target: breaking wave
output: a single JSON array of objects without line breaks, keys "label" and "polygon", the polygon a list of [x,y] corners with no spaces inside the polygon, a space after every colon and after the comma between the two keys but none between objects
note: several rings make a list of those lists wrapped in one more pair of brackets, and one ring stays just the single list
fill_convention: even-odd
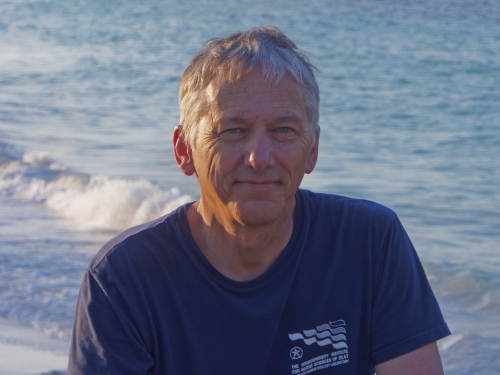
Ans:
[{"label": "breaking wave", "polygon": [[168,213],[180,205],[193,200],[187,195],[181,195],[178,188],[165,190],[145,179],[133,180],[101,175],[90,175],[72,172],[66,167],[54,160],[46,153],[26,153],[21,148],[0,142],[0,197],[33,201],[44,205],[49,209],[70,220],[81,229],[90,230],[121,230],[153,219]]}]

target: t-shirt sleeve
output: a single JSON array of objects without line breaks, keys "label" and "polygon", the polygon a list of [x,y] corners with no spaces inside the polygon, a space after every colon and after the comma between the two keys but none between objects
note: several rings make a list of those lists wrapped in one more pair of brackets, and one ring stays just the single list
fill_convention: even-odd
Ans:
[{"label": "t-shirt sleeve", "polygon": [[94,270],[90,269],[85,274],[77,304],[76,314],[69,359],[68,375],[87,374],[148,374],[154,363],[153,359],[147,349],[139,333],[127,313],[127,308],[115,286],[107,281]]},{"label": "t-shirt sleeve", "polygon": [[394,217],[385,237],[379,262],[374,274],[375,278],[372,305],[371,354],[371,361],[374,366],[407,353],[438,340],[450,334],[449,330],[444,320],[437,302],[415,250],[409,238],[397,217]]}]

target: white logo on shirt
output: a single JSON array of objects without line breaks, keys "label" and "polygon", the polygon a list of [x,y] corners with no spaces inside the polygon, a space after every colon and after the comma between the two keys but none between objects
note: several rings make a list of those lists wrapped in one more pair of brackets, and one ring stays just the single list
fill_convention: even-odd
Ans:
[{"label": "white logo on shirt", "polygon": [[315,343],[320,346],[332,345],[335,350],[343,349],[348,347],[346,342],[345,329],[346,323],[342,319],[315,327],[317,329],[303,330],[303,334],[299,333],[295,333],[289,334],[289,338],[294,341],[302,339],[306,345],[311,345]]},{"label": "white logo on shirt", "polygon": [[303,354],[303,350],[299,347],[294,347],[290,352],[290,357],[295,360],[301,358]]},{"label": "white logo on shirt", "polygon": [[[318,355],[317,350],[312,358],[303,360],[303,362],[295,362],[295,360],[301,359],[305,354],[301,347],[295,346],[290,352],[290,357],[293,361],[291,367],[291,375],[307,375],[314,372],[341,365],[345,365],[349,363],[348,346],[346,342],[346,324],[344,320],[338,320],[330,323],[318,326],[314,329],[304,330],[300,333],[293,333],[288,335],[292,341],[301,340],[308,346],[315,344],[324,348],[324,353]],[[330,350],[328,345],[332,345],[334,351]]]}]

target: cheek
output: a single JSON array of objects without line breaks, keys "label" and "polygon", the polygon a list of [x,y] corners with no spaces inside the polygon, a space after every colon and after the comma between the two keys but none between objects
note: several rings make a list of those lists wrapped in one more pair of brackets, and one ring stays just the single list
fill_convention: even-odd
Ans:
[{"label": "cheek", "polygon": [[280,159],[287,165],[292,166],[297,166],[301,165],[306,161],[310,148],[309,143],[305,141],[306,142],[299,142],[287,144],[279,145],[275,148],[277,155],[280,155]]},{"label": "cheek", "polygon": [[209,154],[205,154],[205,162],[207,166],[207,175],[210,180],[215,184],[219,184],[226,177],[230,170],[228,163],[232,160],[219,153],[211,153]]}]

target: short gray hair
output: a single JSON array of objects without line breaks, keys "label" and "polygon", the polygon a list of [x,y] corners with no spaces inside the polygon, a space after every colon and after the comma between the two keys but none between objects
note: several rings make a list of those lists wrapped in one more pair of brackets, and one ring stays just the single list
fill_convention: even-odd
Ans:
[{"label": "short gray hair", "polygon": [[272,26],[266,26],[251,29],[245,32],[237,32],[225,38],[218,38],[207,41],[202,48],[195,56],[181,78],[179,89],[181,135],[187,143],[193,144],[196,134],[198,121],[208,112],[204,95],[206,89],[216,77],[226,82],[234,82],[241,78],[255,67],[260,66],[266,78],[276,84],[288,73],[305,89],[306,110],[311,129],[311,133],[314,142],[314,134],[318,128],[319,114],[319,89],[314,74],[317,69],[312,65],[304,54],[298,50],[294,42],[287,37],[279,28]]}]

